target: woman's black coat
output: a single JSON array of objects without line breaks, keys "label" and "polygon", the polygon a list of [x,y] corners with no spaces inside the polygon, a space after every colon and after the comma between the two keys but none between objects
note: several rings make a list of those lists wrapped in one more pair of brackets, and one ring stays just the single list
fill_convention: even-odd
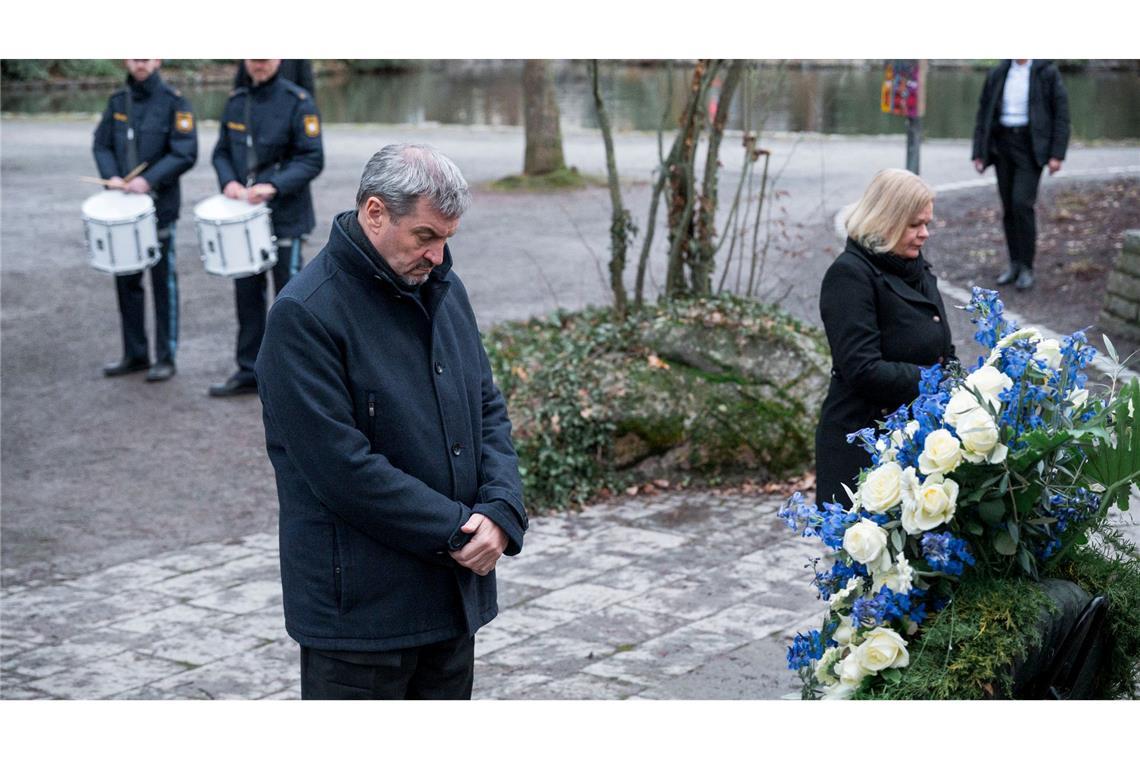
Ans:
[{"label": "woman's black coat", "polygon": [[925,263],[920,289],[910,286],[898,275],[889,273],[874,262],[878,257],[849,238],[844,251],[826,272],[821,288],[820,309],[832,355],[832,377],[816,434],[817,500],[850,503],[840,483],[846,483],[854,492],[857,473],[872,462],[860,446],[846,443],[846,435],[879,422],[917,396],[921,369],[956,357],[945,310],[930,265]]}]

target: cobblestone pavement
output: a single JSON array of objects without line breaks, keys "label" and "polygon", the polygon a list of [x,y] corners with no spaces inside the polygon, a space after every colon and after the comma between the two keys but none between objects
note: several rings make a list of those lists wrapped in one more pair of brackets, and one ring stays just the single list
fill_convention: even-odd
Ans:
[{"label": "cobblestone pavement", "polygon": [[[803,565],[812,547],[791,535],[775,515],[782,497],[726,495],[706,492],[675,492],[596,505],[576,514],[536,517],[531,523],[522,555],[499,562],[500,615],[477,635],[475,697],[488,699],[771,698],[796,690],[793,674],[783,669],[785,638],[818,618],[820,611]],[[0,696],[4,699],[291,699],[299,697],[298,646],[284,633],[276,535],[261,532],[228,542],[207,543],[115,566],[91,574],[4,588]]]}]

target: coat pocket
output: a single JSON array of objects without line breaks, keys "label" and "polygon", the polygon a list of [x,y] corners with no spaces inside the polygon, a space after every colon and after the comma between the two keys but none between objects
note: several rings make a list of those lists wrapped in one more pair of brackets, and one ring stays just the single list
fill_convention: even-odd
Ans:
[{"label": "coat pocket", "polygon": [[347,609],[344,591],[344,567],[342,551],[343,540],[334,521],[333,528],[333,580],[334,596],[338,613],[343,614]]}]

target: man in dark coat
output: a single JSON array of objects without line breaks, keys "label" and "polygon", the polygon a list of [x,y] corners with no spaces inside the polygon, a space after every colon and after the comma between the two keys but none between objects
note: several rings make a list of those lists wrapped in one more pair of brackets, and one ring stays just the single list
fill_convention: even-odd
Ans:
[{"label": "man in dark coat", "polygon": [[[315,99],[316,93],[312,62],[307,59],[282,59],[278,71],[279,76],[299,86],[308,92]],[[237,67],[233,84],[234,88],[251,87],[252,81],[243,60]]]},{"label": "man in dark coat", "polygon": [[[166,381],[175,374],[179,312],[175,255],[175,228],[180,206],[180,179],[197,161],[197,137],[192,107],[181,93],[164,82],[159,73],[161,59],[127,59],[127,86],[112,94],[94,136],[93,153],[101,177],[110,181],[109,186],[130,193],[149,193],[154,197],[161,256],[149,270],[155,308],[155,363],[151,366],[145,324],[144,272],[116,275],[116,284],[124,350],[121,360],[105,365],[102,372],[109,377],[147,370],[147,381]],[[124,179],[145,162],[145,169],[129,180]]]},{"label": "man in dark coat", "polygon": [[519,553],[528,522],[505,402],[495,384],[464,285],[452,270],[448,241],[470,201],[468,185],[452,162],[428,146],[389,145],[372,157],[364,169],[355,209],[335,216],[327,246],[282,292],[271,309],[256,368],[269,456],[275,469],[280,507],[280,550],[286,629],[301,646],[302,698],[470,698],[472,686],[475,632],[497,614],[494,567],[500,555]]},{"label": "man in dark coat", "polygon": [[989,165],[994,165],[1003,209],[1003,222],[1011,265],[997,280],[998,285],[1014,284],[1020,291],[1032,287],[1036,234],[1034,206],[1042,168],[1047,165],[1051,176],[1059,171],[1065,158],[1070,134],[1068,99],[1057,68],[1050,61],[1019,59],[1004,61],[988,73],[980,99],[975,126],[972,155],[975,167],[980,174]]},{"label": "man in dark coat", "polygon": [[[273,232],[276,237],[277,260],[272,269],[274,288],[277,294],[302,266],[301,243],[316,223],[309,183],[322,172],[324,161],[319,114],[310,93],[279,75],[280,59],[251,59],[244,61],[253,85],[235,89],[224,107],[219,138],[213,153],[213,163],[223,195],[255,204],[267,202],[272,215]],[[257,393],[254,365],[265,328],[268,283],[266,271],[235,279],[235,298],[238,327],[236,354],[237,371],[225,381],[210,386],[209,395],[219,397]]]}]

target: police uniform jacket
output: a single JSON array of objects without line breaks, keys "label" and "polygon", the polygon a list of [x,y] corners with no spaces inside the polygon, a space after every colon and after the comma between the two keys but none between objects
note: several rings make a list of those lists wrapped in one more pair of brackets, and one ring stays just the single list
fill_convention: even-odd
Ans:
[{"label": "police uniform jacket", "polygon": [[447,554],[472,512],[485,514],[509,535],[507,555],[519,553],[527,521],[505,402],[495,384],[465,288],[452,271],[450,250],[414,296],[398,285],[377,255],[356,245],[346,230],[356,211],[346,211],[335,218],[326,248],[283,289],[271,309],[256,366],[269,457],[275,470],[280,510],[280,554],[286,628],[301,645],[330,650],[381,651],[427,644],[473,632],[497,615],[495,573],[480,577],[459,565]]},{"label": "police uniform jacket", "polygon": [[305,90],[276,74],[262,85],[235,89],[226,103],[221,120],[219,138],[213,153],[213,164],[222,190],[232,180],[245,186],[252,173],[252,183],[270,183],[278,192],[267,204],[272,212],[273,233],[279,237],[296,237],[310,232],[316,223],[309,183],[323,170],[324,160],[319,115],[313,100]]},{"label": "police uniform jacket", "polygon": [[847,434],[872,426],[918,396],[921,369],[956,358],[944,305],[939,294],[935,275],[924,261],[915,265],[921,276],[913,286],[884,262],[882,254],[874,254],[848,237],[844,251],[827,270],[821,287],[820,310],[832,356],[832,375],[816,435],[817,497],[819,501],[838,501],[849,504],[841,483],[855,490],[854,481],[860,469],[870,465],[870,457],[858,445],[846,443]]},{"label": "police uniform jacket", "polygon": [[162,227],[177,221],[180,204],[180,176],[193,167],[197,159],[197,137],[193,111],[188,101],[155,72],[140,83],[128,75],[127,86],[113,93],[95,131],[93,150],[99,174],[105,179],[115,176],[124,177],[140,163],[147,162],[149,166],[139,175],[149,183],[155,198],[156,221]]},{"label": "police uniform jacket", "polygon": [[[1040,168],[1046,165],[1050,158],[1065,159],[1070,133],[1070,120],[1067,94],[1058,71],[1050,61],[1034,59],[1031,64],[1029,78],[1029,128],[1034,158]],[[982,159],[986,167],[994,164],[995,134],[1001,114],[1001,105],[1006,78],[1012,62],[1007,60],[988,72],[980,99],[975,124],[972,153],[972,159]]]}]

